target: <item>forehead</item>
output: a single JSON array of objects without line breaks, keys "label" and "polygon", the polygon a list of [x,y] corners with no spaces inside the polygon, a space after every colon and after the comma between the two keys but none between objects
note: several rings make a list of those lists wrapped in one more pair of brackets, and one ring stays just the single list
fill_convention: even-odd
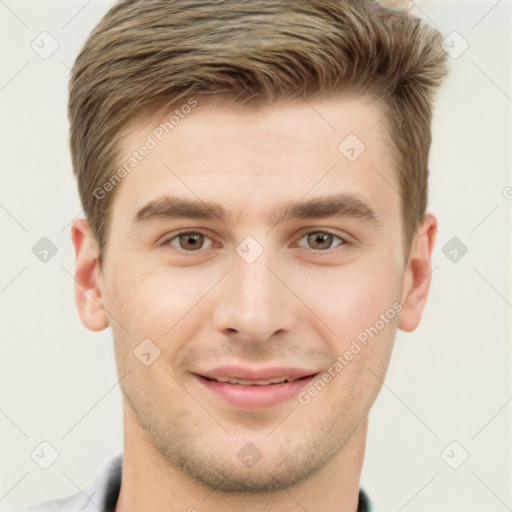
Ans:
[{"label": "forehead", "polygon": [[121,143],[120,165],[134,158],[133,154],[149,142],[151,148],[136,164],[119,186],[114,204],[123,203],[123,215],[133,215],[151,201],[165,194],[221,202],[229,214],[261,213],[263,218],[269,205],[276,209],[281,201],[338,192],[349,193],[364,199],[377,201],[377,208],[387,208],[396,211],[399,199],[390,139],[382,105],[362,98],[331,97],[312,100],[294,100],[264,108],[239,106],[223,101],[199,101],[197,108],[180,110],[179,104],[173,112],[157,113],[133,124]]}]

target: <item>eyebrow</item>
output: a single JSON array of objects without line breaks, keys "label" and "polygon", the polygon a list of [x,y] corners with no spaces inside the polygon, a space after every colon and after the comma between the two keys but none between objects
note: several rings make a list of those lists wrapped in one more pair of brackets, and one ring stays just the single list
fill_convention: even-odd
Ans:
[{"label": "eyebrow", "polygon": [[[335,195],[318,197],[303,201],[299,200],[289,201],[271,209],[265,216],[265,221],[270,225],[276,225],[294,219],[308,219],[330,217],[349,217],[364,220],[376,227],[379,223],[376,214],[367,203],[353,194],[342,193]],[[183,217],[206,220],[218,220],[227,224],[233,216],[220,203],[204,200],[165,195],[149,202],[138,211],[133,219],[134,223],[158,219],[184,218]]]}]

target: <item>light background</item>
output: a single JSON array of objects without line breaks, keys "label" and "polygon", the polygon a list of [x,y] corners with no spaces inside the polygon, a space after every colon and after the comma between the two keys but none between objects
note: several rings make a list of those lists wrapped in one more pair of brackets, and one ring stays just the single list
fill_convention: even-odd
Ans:
[{"label": "light background", "polygon": [[[431,158],[430,210],[439,218],[438,240],[433,259],[433,284],[421,326],[412,334],[399,333],[386,381],[370,415],[370,426],[361,486],[367,490],[378,511],[457,512],[512,510],[512,389],[511,382],[512,242],[512,102],[511,1],[419,1],[415,11],[441,29],[454,53],[462,50],[465,39],[470,47],[456,59],[450,59],[451,73],[438,96],[435,112]],[[0,82],[1,126],[1,154],[0,223],[2,230],[0,287],[1,329],[0,461],[0,508],[6,509],[72,493],[89,486],[108,459],[122,451],[122,413],[110,332],[90,333],[81,324],[73,302],[73,255],[69,224],[81,211],[68,153],[66,108],[68,71],[87,36],[113,2],[103,0],[83,1],[0,0],[1,74]],[[47,441],[60,453],[57,462],[43,471],[29,455],[42,441]],[[46,30],[60,45],[53,54],[44,60],[30,46]],[[31,248],[44,236],[56,245],[58,253],[45,264],[35,257]],[[453,263],[441,249],[455,236],[469,249]],[[466,450],[470,457],[457,469],[451,469],[440,454],[453,441],[458,442],[443,453],[453,466]]]}]

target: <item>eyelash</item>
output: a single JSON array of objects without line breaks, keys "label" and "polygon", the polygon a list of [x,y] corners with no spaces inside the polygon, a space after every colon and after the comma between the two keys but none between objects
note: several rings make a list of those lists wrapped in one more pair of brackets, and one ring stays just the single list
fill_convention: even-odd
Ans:
[{"label": "eyelash", "polygon": [[[177,247],[174,247],[171,242],[174,240],[178,240],[180,235],[187,234],[195,235],[199,234],[211,239],[207,234],[201,231],[196,231],[184,230],[173,234],[173,236],[162,241],[159,245],[163,247],[167,247],[170,246],[179,252],[185,254],[192,254],[204,252],[203,247],[197,250],[187,251]],[[329,231],[323,230],[312,230],[300,236],[299,241],[312,234],[324,234],[332,236],[340,240],[342,242],[333,248],[323,250],[319,249],[309,249],[315,253],[327,253],[329,254],[338,249],[351,245],[347,240]],[[302,248],[308,248],[300,246]]]}]

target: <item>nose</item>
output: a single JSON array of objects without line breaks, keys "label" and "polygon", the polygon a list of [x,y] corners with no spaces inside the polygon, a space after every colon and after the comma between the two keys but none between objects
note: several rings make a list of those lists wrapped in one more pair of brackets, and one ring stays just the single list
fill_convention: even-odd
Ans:
[{"label": "nose", "polygon": [[213,320],[215,329],[224,335],[237,334],[237,337],[252,342],[264,342],[281,331],[290,331],[295,321],[298,307],[298,302],[291,290],[287,287],[285,273],[279,271],[279,266],[275,259],[270,257],[265,249],[262,254],[254,261],[250,263],[235,254],[233,260],[234,264],[233,268],[226,276],[221,287],[217,292],[219,297],[215,308]]}]

